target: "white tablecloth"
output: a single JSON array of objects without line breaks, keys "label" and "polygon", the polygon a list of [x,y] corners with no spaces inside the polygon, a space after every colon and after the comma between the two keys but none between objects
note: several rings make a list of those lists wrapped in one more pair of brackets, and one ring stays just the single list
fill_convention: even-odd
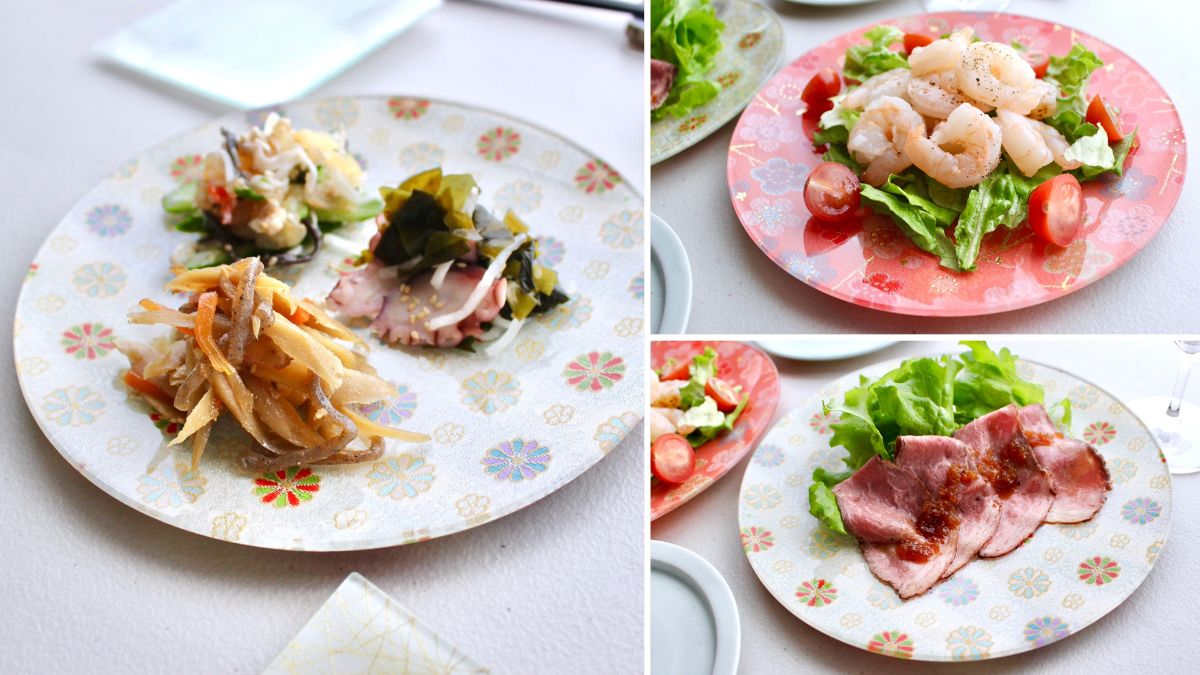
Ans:
[{"label": "white tablecloth", "polygon": [[[607,459],[555,494],[509,517],[465,533],[412,546],[359,553],[315,554],[262,550],[211,540],[163,525],[116,502],[75,472],[44,439],[22,403],[12,365],[10,319],[5,319],[0,344],[0,374],[6,411],[0,418],[0,436],[5,442],[5,512],[0,529],[0,672],[260,672],[352,570],[360,572],[494,673],[629,672],[641,670],[643,621],[644,472],[641,427]],[[69,4],[6,0],[0,23],[0,171],[4,211],[0,226],[5,264],[0,271],[0,316],[11,318],[21,279],[43,237],[94,183],[139,150],[224,112],[220,107],[94,64],[89,46],[165,3],[151,0]],[[318,90],[313,95],[407,93],[476,103],[541,124],[591,149],[643,190],[643,114],[633,102],[642,92],[642,54],[625,47],[624,18],[615,13],[535,3],[450,3]]]},{"label": "white tablecloth", "polygon": [[[651,537],[693,549],[714,565],[728,581],[738,604],[742,630],[741,673],[867,673],[890,672],[952,673],[1176,673],[1193,672],[1200,656],[1200,645],[1192,638],[1200,629],[1200,605],[1196,601],[1196,561],[1200,556],[1200,522],[1193,516],[1200,507],[1200,474],[1172,477],[1171,533],[1161,558],[1142,586],[1112,613],[1078,634],[1052,646],[995,661],[975,664],[907,663],[863,651],[827,637],[796,618],[770,595],[755,575],[739,543],[737,513],[744,462],[690,503],[652,523]],[[1059,367],[1093,382],[1126,403],[1143,397],[1169,395],[1178,366],[1178,349],[1167,340],[1107,341],[1093,343],[991,340],[992,347],[1007,345],[1021,356]],[[871,364],[912,355],[958,351],[953,342],[918,342],[899,344],[881,352],[845,361],[820,364],[776,360],[781,376],[781,397],[776,420],[805,401],[831,380]],[[1200,381],[1193,381],[1187,400],[1200,403]]]},{"label": "white tablecloth", "polygon": [[[1122,268],[1079,292],[1035,307],[991,316],[943,319],[914,318],[864,308],[830,297],[800,282],[770,261],[747,236],[732,209],[726,183],[726,158],[735,122],[731,122],[695,146],[653,168],[652,210],[675,229],[688,252],[694,276],[694,299],[688,333],[824,333],[828,332],[935,333],[1090,333],[1177,332],[1197,329],[1196,298],[1200,293],[1200,274],[1195,274],[1195,258],[1200,248],[1200,228],[1193,226],[1200,214],[1199,177],[1192,169],[1174,212],[1154,239]],[[1190,135],[1200,130],[1200,98],[1193,82],[1196,60],[1184,57],[1200,12],[1195,3],[1062,0],[1012,0],[1009,12],[1062,22],[1118,46],[1152,73],[1171,95]],[[918,0],[893,0],[852,7],[812,8],[780,0],[764,1],[781,16],[785,39],[785,64],[832,36],[885,19],[923,12]]]}]

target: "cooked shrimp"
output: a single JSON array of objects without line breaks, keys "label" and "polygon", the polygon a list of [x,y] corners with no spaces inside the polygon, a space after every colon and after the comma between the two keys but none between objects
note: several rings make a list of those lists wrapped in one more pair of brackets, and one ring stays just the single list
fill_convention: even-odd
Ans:
[{"label": "cooked shrimp", "polygon": [[1001,130],[992,119],[971,104],[965,103],[954,110],[947,119],[936,127],[928,139],[918,128],[910,128],[905,144],[905,154],[917,167],[942,184],[954,188],[969,187],[977,184],[997,167],[1000,159],[1001,141]]},{"label": "cooked shrimp", "polygon": [[1041,135],[1034,125],[1045,125],[1019,115],[1006,109],[999,109],[995,120],[1001,131],[1002,147],[1024,175],[1032,176],[1041,168],[1054,161],[1054,156]]},{"label": "cooked shrimp", "polygon": [[872,101],[866,108],[850,133],[847,147],[856,160],[868,166],[861,178],[870,185],[878,185],[886,181],[889,175],[903,170],[912,164],[904,150],[906,139],[912,131],[924,138],[925,126],[923,118],[912,109],[906,101],[896,97],[886,96]]},{"label": "cooked shrimp", "polygon": [[1029,114],[1032,119],[1039,120],[1052,116],[1056,111],[1057,107],[1058,89],[1048,82],[1039,79],[1034,82],[1033,86],[1038,96],[1038,102]]},{"label": "cooked shrimp", "polygon": [[1032,67],[1010,46],[993,42],[976,42],[964,49],[956,71],[960,91],[969,98],[992,106],[1008,108],[1022,115],[1027,114],[1037,105],[1041,98],[1041,91],[1032,91],[1032,84],[1036,79]]},{"label": "cooked shrimp", "polygon": [[945,120],[953,110],[966,101],[958,92],[957,79],[953,70],[948,70],[921,77],[914,77],[910,80],[908,88],[908,99],[913,109],[925,116]]},{"label": "cooked shrimp", "polygon": [[1052,155],[1055,162],[1065,170],[1071,170],[1079,167],[1082,163],[1078,160],[1066,160],[1065,153],[1070,145],[1064,136],[1056,129],[1045,123],[1038,121],[1031,121],[1031,126],[1039,133]]},{"label": "cooked shrimp", "polygon": [[914,49],[908,60],[911,71],[913,77],[920,77],[932,73],[955,69],[961,58],[964,49],[969,45],[974,34],[973,28],[965,27],[954,31],[949,37],[936,40],[928,45]]},{"label": "cooked shrimp", "polygon": [[656,406],[674,408],[679,408],[681,404],[681,397],[680,390],[689,383],[681,380],[670,380],[653,384],[651,390],[651,405]]},{"label": "cooked shrimp", "polygon": [[660,436],[671,433],[686,435],[695,430],[695,426],[683,423],[684,411],[675,408],[651,407],[651,442],[655,441]]},{"label": "cooked shrimp", "polygon": [[886,96],[901,98],[906,98],[910,76],[909,70],[897,68],[866,79],[859,87],[849,93],[841,103],[844,107],[856,110],[861,110],[874,100]]}]

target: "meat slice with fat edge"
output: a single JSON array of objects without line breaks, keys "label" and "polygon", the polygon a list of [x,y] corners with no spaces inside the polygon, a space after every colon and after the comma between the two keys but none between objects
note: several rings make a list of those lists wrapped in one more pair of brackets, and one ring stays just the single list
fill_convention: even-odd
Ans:
[{"label": "meat slice with fat edge", "polygon": [[997,557],[1012,551],[1035,532],[1045,518],[1054,500],[1054,493],[1047,475],[1038,464],[1020,424],[1018,406],[1011,404],[970,422],[955,432],[953,436],[975,450],[977,470],[992,486],[1001,502],[1000,521],[995,532],[979,551],[981,557]]},{"label": "meat slice with fat edge", "polygon": [[1104,504],[1111,489],[1111,480],[1104,460],[1095,447],[1083,441],[1063,436],[1057,429],[1042,404],[1034,404],[1020,408],[1019,419],[1025,435],[1039,464],[1048,475],[1055,494],[1053,503],[1044,520],[1050,523],[1080,523],[1091,519]]},{"label": "meat slice with fat edge", "polygon": [[959,520],[956,556],[941,577],[946,578],[972,560],[997,530],[1000,520],[1001,504],[993,488],[977,471],[974,450],[962,442],[953,438],[940,436],[902,436],[897,439],[895,449],[896,464],[911,471],[933,495],[938,495],[952,503]]},{"label": "meat slice with fat edge", "polygon": [[957,529],[951,530],[942,542],[931,546],[932,554],[923,563],[904,559],[897,552],[898,547],[908,544],[928,545],[927,539],[917,531],[917,520],[931,497],[923,483],[909,471],[874,456],[850,477],[833,488],[846,530],[859,539],[864,557],[871,571],[881,580],[895,588],[900,597],[905,599],[925,593],[936,583],[954,559],[958,536]]}]

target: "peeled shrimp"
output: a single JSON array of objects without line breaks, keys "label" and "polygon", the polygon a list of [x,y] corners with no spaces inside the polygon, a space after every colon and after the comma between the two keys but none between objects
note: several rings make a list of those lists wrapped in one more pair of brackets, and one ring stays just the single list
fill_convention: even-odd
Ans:
[{"label": "peeled shrimp", "polygon": [[879,185],[886,181],[890,174],[900,172],[912,164],[904,149],[906,138],[914,132],[923,138],[925,133],[924,119],[918,114],[902,99],[886,95],[871,102],[865,109],[849,135],[847,148],[857,161],[868,166],[861,178],[870,185]]},{"label": "peeled shrimp", "polygon": [[675,408],[651,407],[651,443],[661,436],[670,433],[688,434],[696,428],[692,425],[684,424],[683,419],[684,415],[683,411]]},{"label": "peeled shrimp", "polygon": [[999,109],[995,120],[1000,129],[1002,138],[1002,147],[1024,175],[1032,176],[1041,168],[1055,160],[1043,137],[1034,125],[1047,126],[1041,123],[1031,120],[1006,109]]},{"label": "peeled shrimp", "polygon": [[1058,90],[1055,86],[1043,80],[1038,79],[1034,82],[1033,86],[1039,98],[1036,105],[1028,115],[1033,119],[1040,120],[1053,115],[1056,111],[1057,107]]},{"label": "peeled shrimp", "polygon": [[971,104],[965,103],[954,110],[947,119],[936,127],[927,139],[922,130],[915,128],[909,129],[905,145],[905,154],[917,167],[942,184],[952,188],[970,187],[977,184],[997,167],[1000,159],[1001,143],[1001,131],[993,120]]},{"label": "peeled shrimp", "polygon": [[966,96],[976,101],[997,107],[1004,107],[1023,115],[1027,114],[1040,104],[1042,90],[1032,87],[1036,79],[1032,67],[1010,46],[993,42],[977,42],[965,47],[956,70],[959,89]]},{"label": "peeled shrimp", "polygon": [[908,88],[908,99],[913,109],[925,116],[941,120],[947,118],[952,111],[966,101],[958,92],[956,77],[954,70],[948,70],[921,77],[914,77],[910,80]]},{"label": "peeled shrimp", "polygon": [[932,73],[955,69],[960,60],[964,49],[969,45],[974,34],[973,28],[965,27],[956,31],[946,38],[942,38],[934,41],[928,45],[914,49],[909,56],[908,61],[913,77],[920,77]]},{"label": "peeled shrimp", "polygon": [[1031,126],[1039,133],[1052,155],[1055,162],[1065,170],[1071,170],[1079,167],[1082,163],[1078,160],[1066,160],[1065,153],[1070,145],[1064,136],[1054,127],[1039,121],[1032,121]]},{"label": "peeled shrimp", "polygon": [[849,93],[842,102],[842,106],[850,109],[861,110],[874,100],[886,96],[901,98],[906,98],[910,76],[909,70],[897,68],[866,79],[859,87]]}]

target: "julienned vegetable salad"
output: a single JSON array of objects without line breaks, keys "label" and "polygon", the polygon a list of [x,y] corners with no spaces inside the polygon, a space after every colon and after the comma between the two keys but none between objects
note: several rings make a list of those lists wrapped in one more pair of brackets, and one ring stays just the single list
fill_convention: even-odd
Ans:
[{"label": "julienned vegetable salad", "polygon": [[652,0],[650,33],[651,73],[651,100],[652,118],[656,120],[667,116],[682,117],[692,110],[715,98],[721,92],[721,84],[706,76],[713,66],[716,55],[722,48],[720,36],[725,26],[717,17],[710,0]]},{"label": "julienned vegetable salad", "polygon": [[708,346],[703,352],[686,361],[670,360],[656,371],[651,370],[651,471],[656,479],[670,483],[682,483],[695,472],[695,456],[693,449],[705,444],[721,433],[731,429],[750,400],[740,385],[733,385],[716,377],[718,354]]},{"label": "julienned vegetable salad", "polygon": [[[1027,222],[1035,234],[1054,245],[1067,246],[1081,233],[1085,212],[1079,184],[1109,173],[1121,175],[1125,161],[1136,144],[1136,130],[1123,131],[1117,112],[1102,97],[1086,95],[1090,74],[1104,62],[1079,42],[1067,54],[1050,56],[1020,45],[981,41],[966,27],[938,38],[904,33],[891,25],[880,25],[865,33],[866,43],[848,48],[841,76],[829,68],[812,77],[802,96],[810,117],[820,116],[812,142],[825,148],[822,163],[811,174],[803,196],[813,216],[832,221],[851,219],[862,201],[877,213],[889,215],[914,244],[937,257],[944,268],[961,272],[975,270],[983,237],[1001,226],[1014,230]],[[903,42],[903,52],[892,47]]]},{"label": "julienned vegetable salad", "polygon": [[383,209],[383,201],[369,196],[362,189],[366,176],[359,162],[348,152],[344,136],[305,129],[294,129],[289,120],[271,112],[261,127],[254,127],[240,137],[224,128],[224,151],[213,151],[203,157],[201,178],[185,182],[162,199],[164,210],[178,216],[174,226],[177,230],[202,235],[198,242],[174,261],[191,269],[225,264],[249,257],[260,257],[267,268],[307,262],[321,249],[322,235],[346,224],[373,218]]},{"label": "julienned vegetable salad", "polygon": [[[895,442],[899,436],[950,435],[961,426],[1013,402],[1019,406],[1045,402],[1045,392],[1041,385],[1023,379],[1017,372],[1017,357],[1005,347],[996,353],[984,341],[962,341],[968,350],[959,354],[907,359],[894,369],[874,380],[860,376],[860,385],[846,392],[840,405],[823,404],[826,413],[839,413],[840,419],[832,424],[831,447],[844,447],[846,471],[834,472],[818,466],[814,471],[809,489],[809,509],[811,514],[836,533],[846,533],[832,487],[849,477],[875,455],[889,461],[894,459]],[[1060,427],[1069,428],[1071,421],[1071,400],[1064,398],[1048,410]]]}]

